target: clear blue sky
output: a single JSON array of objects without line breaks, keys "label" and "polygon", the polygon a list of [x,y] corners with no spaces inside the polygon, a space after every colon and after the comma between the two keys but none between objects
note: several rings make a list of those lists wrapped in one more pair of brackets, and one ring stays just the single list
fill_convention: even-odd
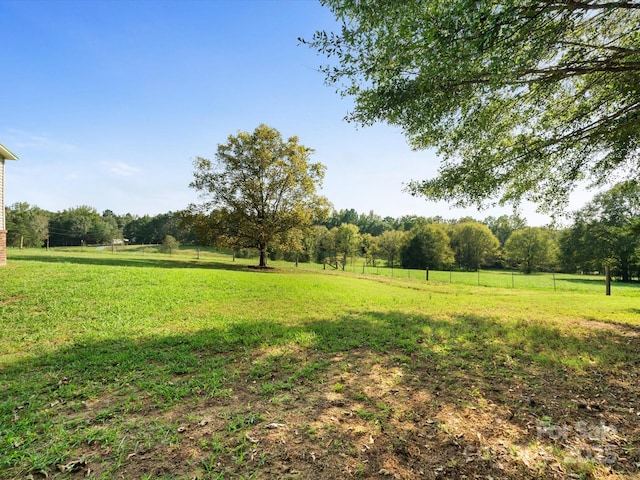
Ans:
[{"label": "clear blue sky", "polygon": [[[251,131],[262,122],[278,129],[285,138],[296,134],[303,144],[316,150],[313,159],[328,166],[323,191],[337,209],[354,208],[358,211],[396,217],[406,214],[455,218],[468,214],[479,219],[512,211],[508,210],[454,210],[443,204],[428,203],[402,192],[403,182],[435,176],[439,161],[432,151],[413,152],[398,129],[383,125],[360,129],[342,120],[351,104],[325,85],[323,77],[316,69],[325,60],[296,39],[311,36],[316,29],[334,29],[333,16],[314,0],[149,0],[127,1],[0,0],[2,71],[0,78],[0,142],[21,158],[18,162],[6,162],[7,205],[22,201],[53,211],[83,205],[116,212],[153,215],[182,209],[198,198],[188,185],[192,177],[192,160],[197,156],[213,158],[217,145],[239,131]],[[532,225],[547,221],[527,207],[522,211]]]}]

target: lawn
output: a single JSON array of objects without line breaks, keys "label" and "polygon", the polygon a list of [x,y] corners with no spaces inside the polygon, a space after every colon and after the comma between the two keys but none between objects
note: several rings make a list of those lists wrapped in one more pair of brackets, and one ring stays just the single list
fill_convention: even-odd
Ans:
[{"label": "lawn", "polygon": [[272,479],[423,478],[637,478],[640,471],[640,287],[615,284],[612,297],[605,297],[602,282],[589,277],[557,276],[555,290],[550,276],[527,277],[501,273],[471,273],[430,272],[430,282],[424,281],[425,272],[381,269],[362,272],[362,266],[341,271],[273,262],[274,270],[259,272],[247,267],[256,262],[204,251],[159,255],[151,249],[124,252],[9,250],[9,265],[0,269],[0,478]]}]

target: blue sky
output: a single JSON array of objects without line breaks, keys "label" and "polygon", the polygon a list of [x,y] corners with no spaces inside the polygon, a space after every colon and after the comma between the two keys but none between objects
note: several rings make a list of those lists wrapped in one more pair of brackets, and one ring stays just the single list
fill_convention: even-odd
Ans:
[{"label": "blue sky", "polygon": [[[311,36],[315,30],[336,27],[330,12],[312,0],[137,0],[72,0],[0,0],[3,70],[0,80],[0,142],[21,158],[18,162],[7,162],[6,203],[26,202],[54,212],[83,204],[117,213],[154,214],[180,210],[198,198],[188,187],[193,172],[192,161],[197,156],[213,158],[217,145],[239,131],[251,131],[261,123],[277,128],[285,138],[297,134],[301,143],[316,150],[313,159],[328,166],[322,192],[337,209],[349,208],[394,217],[410,214],[456,218],[467,214],[478,218],[512,212],[508,209],[462,210],[412,197],[402,191],[404,182],[435,176],[439,162],[433,151],[412,152],[399,129],[385,125],[360,128],[343,120],[351,104],[326,85],[317,68],[325,60],[296,39]],[[533,225],[546,223],[546,217],[534,214],[532,206],[524,206],[523,213]]]}]

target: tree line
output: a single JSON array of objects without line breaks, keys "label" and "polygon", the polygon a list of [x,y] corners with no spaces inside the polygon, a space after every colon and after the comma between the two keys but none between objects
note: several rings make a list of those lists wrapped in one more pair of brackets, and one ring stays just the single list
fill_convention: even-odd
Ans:
[{"label": "tree line", "polygon": [[[390,266],[473,269],[505,266],[527,271],[598,272],[607,267],[624,282],[639,274],[640,199],[638,183],[639,105],[637,96],[640,13],[637,2],[471,2],[459,0],[447,2],[404,2],[323,0],[341,25],[340,32],[319,31],[309,40],[299,39],[326,56],[329,63],[321,67],[327,82],[355,101],[348,119],[365,126],[380,121],[401,127],[415,149],[435,147],[442,161],[437,178],[412,181],[407,188],[411,193],[457,205],[516,204],[526,199],[553,213],[563,211],[569,194],[579,182],[611,187],[571,216],[567,228],[528,227],[519,217],[509,216],[476,221],[470,218],[448,221],[438,218],[407,217],[392,219],[346,210],[331,212],[328,200],[318,194],[326,167],[309,159],[313,150],[298,143],[297,136],[284,140],[278,131],[261,123],[253,132],[240,132],[219,145],[212,161],[198,156],[191,185],[204,201],[162,218],[121,216],[84,207],[51,214],[25,204],[8,208],[9,244],[48,241],[51,245],[82,244],[126,238],[133,243],[157,243],[170,236],[178,241],[260,252],[260,267],[267,267],[267,257],[287,256],[342,267],[362,256],[373,265],[382,258]],[[613,178],[627,180],[612,186]]]},{"label": "tree line", "polygon": [[[570,225],[565,228],[529,227],[524,219],[517,215],[490,216],[480,221],[470,217],[455,219],[409,215],[396,218],[382,217],[374,212],[360,213],[353,209],[332,210],[326,217],[308,228],[290,230],[285,241],[269,246],[268,258],[323,263],[342,270],[356,261],[378,266],[442,270],[452,269],[473,270],[480,268],[514,268],[528,274],[537,271],[582,272],[602,272],[608,264],[613,275],[624,281],[640,278],[640,187],[634,182],[623,182],[598,195],[583,208],[572,214]],[[155,216],[119,215],[110,210],[100,213],[90,206],[81,206],[57,212],[50,212],[24,202],[11,205],[6,209],[8,247],[70,246],[120,243],[139,244],[162,244],[169,235],[181,244],[200,245],[217,243],[204,241],[183,211],[163,213]],[[248,249],[238,249],[237,254],[248,254]]]},{"label": "tree line", "polygon": [[182,243],[194,243],[196,238],[190,229],[181,226],[179,212],[170,212],[154,216],[146,215],[141,216],[129,214],[119,215],[110,210],[99,213],[95,208],[84,205],[55,212],[48,211],[24,202],[19,202],[6,207],[7,235],[7,245],[13,247],[50,247],[92,245],[104,245],[128,243],[135,244],[161,244],[167,236],[172,236]]}]

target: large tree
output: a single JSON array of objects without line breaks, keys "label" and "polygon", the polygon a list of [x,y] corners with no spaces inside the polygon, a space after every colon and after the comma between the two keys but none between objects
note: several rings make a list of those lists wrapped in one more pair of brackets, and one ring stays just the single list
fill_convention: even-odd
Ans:
[{"label": "large tree", "polygon": [[447,231],[445,225],[438,223],[417,225],[408,232],[400,249],[400,255],[403,268],[423,269],[426,267],[433,269],[442,270],[450,268],[454,262],[454,254],[450,247],[450,239]]},{"label": "large tree", "polygon": [[640,270],[640,238],[637,231],[637,225],[640,218],[640,185],[635,182],[621,182],[610,189],[595,196],[593,200],[574,215],[574,222],[571,228],[561,236],[561,247],[564,265],[584,271],[600,270],[606,265],[612,267],[613,273],[620,276],[623,281],[630,281],[633,272]]},{"label": "large tree", "polygon": [[409,191],[432,199],[452,201],[459,205],[485,204],[490,202],[515,203],[527,198],[552,211],[562,206],[571,190],[582,180],[605,184],[615,172],[640,180],[640,34],[640,1],[570,0],[322,0],[341,24],[340,32],[318,32],[309,40],[304,40],[331,60],[324,68],[327,82],[344,94],[355,98],[355,107],[347,119],[367,125],[381,120],[402,127],[415,148],[436,147],[443,161],[436,179],[411,182]]},{"label": "large tree", "polygon": [[539,227],[528,227],[514,231],[509,237],[505,243],[504,248],[504,254],[508,263],[512,266],[519,268],[524,273],[529,274],[535,271],[542,270],[548,270],[554,267],[557,256],[557,244],[551,231],[547,229]]},{"label": "large tree", "polygon": [[252,133],[244,132],[229,136],[226,143],[218,145],[215,162],[198,156],[194,162],[194,179],[190,186],[200,193],[203,203],[191,206],[189,210],[200,232],[206,229],[210,241],[235,248],[256,248],[260,254],[260,267],[267,267],[267,249],[283,242],[290,230],[311,225],[314,215],[324,212],[328,204],[326,198],[316,195],[316,188],[320,186],[325,168],[321,163],[310,163],[311,149],[299,144],[297,137],[290,137],[285,142],[277,130],[261,123]]},{"label": "large tree", "polygon": [[453,226],[451,236],[451,246],[455,254],[455,257],[460,266],[468,270],[474,270],[492,263],[497,256],[500,245],[498,240],[488,227],[482,223],[470,221],[466,221]]}]

